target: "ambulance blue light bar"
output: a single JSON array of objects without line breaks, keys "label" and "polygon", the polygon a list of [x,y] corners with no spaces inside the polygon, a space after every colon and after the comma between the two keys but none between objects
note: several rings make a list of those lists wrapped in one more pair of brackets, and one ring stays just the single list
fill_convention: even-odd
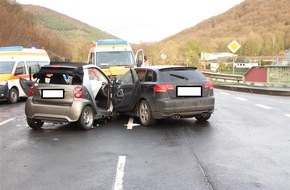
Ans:
[{"label": "ambulance blue light bar", "polygon": [[97,45],[126,45],[128,44],[126,40],[118,39],[107,39],[105,40],[98,40]]},{"label": "ambulance blue light bar", "polygon": [[6,47],[0,47],[0,51],[22,51],[23,49],[23,47],[21,46],[8,46]]}]

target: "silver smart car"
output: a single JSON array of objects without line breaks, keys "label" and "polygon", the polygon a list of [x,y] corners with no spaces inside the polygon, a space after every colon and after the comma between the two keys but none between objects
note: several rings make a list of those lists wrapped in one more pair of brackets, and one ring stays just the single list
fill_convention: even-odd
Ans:
[{"label": "silver smart car", "polygon": [[83,63],[51,63],[51,65],[43,66],[38,73],[33,74],[34,82],[22,78],[20,81],[22,87],[29,97],[27,100],[25,107],[25,113],[27,118],[27,122],[30,127],[34,129],[38,129],[42,127],[45,122],[61,123],[66,122],[75,122],[83,129],[89,129],[93,126],[94,120],[108,117],[111,113],[112,106],[110,101],[111,87],[111,80],[96,66]]}]

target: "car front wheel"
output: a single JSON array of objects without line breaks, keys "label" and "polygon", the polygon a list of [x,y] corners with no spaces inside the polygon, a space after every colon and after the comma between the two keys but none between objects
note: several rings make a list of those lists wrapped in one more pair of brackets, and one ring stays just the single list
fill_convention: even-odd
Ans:
[{"label": "car front wheel", "polygon": [[205,113],[201,114],[194,117],[199,121],[206,121],[211,117],[211,113]]},{"label": "car front wheel", "polygon": [[18,90],[15,88],[13,88],[9,91],[8,102],[13,104],[17,102],[19,97]]},{"label": "car front wheel", "polygon": [[78,123],[81,127],[83,129],[87,130],[92,128],[94,120],[93,113],[93,111],[91,107],[90,106],[86,106],[82,111],[81,115],[78,121]]},{"label": "car front wheel", "polygon": [[33,129],[38,129],[42,128],[43,124],[45,123],[40,120],[27,118],[27,122],[30,128],[31,127]]},{"label": "car front wheel", "polygon": [[141,101],[141,102],[139,106],[139,116],[141,124],[144,126],[154,125],[156,122],[156,121],[152,116],[151,110],[149,105],[147,101],[145,100]]}]

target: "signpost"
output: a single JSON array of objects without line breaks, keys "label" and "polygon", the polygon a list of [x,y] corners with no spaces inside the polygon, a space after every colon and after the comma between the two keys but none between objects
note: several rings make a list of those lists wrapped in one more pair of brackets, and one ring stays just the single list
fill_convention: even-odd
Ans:
[{"label": "signpost", "polygon": [[164,60],[165,60],[167,56],[164,52],[163,54],[162,52],[161,57],[163,61],[163,65],[164,64]]},{"label": "signpost", "polygon": [[[229,46],[227,46],[230,51],[234,54],[235,53],[240,49],[241,45],[235,40],[234,40],[229,44],[227,45]],[[233,75],[235,71],[234,69],[235,65],[234,60],[234,55],[232,56],[233,66],[232,64],[233,68]]]}]

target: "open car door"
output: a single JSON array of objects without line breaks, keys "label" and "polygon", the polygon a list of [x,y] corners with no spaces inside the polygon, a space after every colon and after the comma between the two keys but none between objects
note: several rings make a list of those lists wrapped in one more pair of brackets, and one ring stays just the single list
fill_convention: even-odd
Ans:
[{"label": "open car door", "polygon": [[33,95],[33,87],[35,82],[30,80],[28,80],[24,78],[20,78],[19,81],[22,88],[26,95],[29,97]]},{"label": "open car door", "polygon": [[144,61],[144,53],[142,49],[141,49],[137,51],[135,55],[135,59],[137,66],[137,67],[141,67],[143,65]]},{"label": "open car door", "polygon": [[121,112],[127,112],[132,110],[135,106],[138,99],[140,95],[140,84],[137,73],[136,73],[135,69],[132,68],[128,71],[115,82],[113,88],[113,103],[114,111]]}]

